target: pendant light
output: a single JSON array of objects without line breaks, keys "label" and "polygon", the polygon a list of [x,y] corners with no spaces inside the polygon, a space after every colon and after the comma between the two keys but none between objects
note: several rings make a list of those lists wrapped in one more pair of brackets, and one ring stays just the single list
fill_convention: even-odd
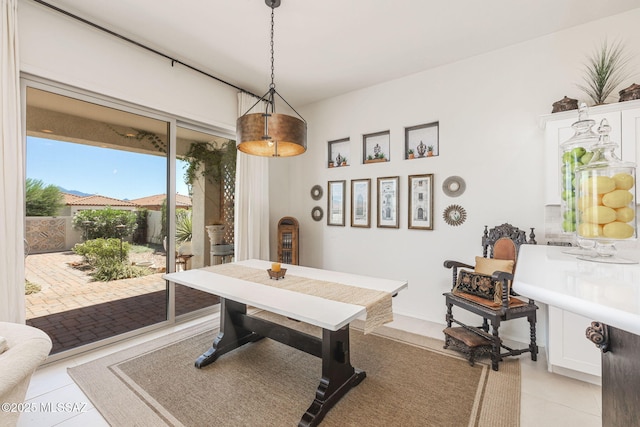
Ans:
[{"label": "pendant light", "polygon": [[[280,6],[281,0],[265,0],[266,5],[271,8],[271,83],[267,92],[246,112],[237,119],[237,149],[250,155],[284,157],[299,155],[306,151],[306,140],[307,126],[306,122],[295,110],[275,89],[274,76],[274,9]],[[290,107],[299,117],[276,113],[276,95]],[[261,101],[266,101],[265,113],[248,113]]]}]

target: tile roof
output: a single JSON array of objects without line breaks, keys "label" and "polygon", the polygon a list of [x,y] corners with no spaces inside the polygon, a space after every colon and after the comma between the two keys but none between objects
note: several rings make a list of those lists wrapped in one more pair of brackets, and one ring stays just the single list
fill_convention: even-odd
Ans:
[{"label": "tile roof", "polygon": [[66,197],[71,195],[65,194],[65,201],[67,205],[74,206],[105,206],[134,207],[138,206],[136,204],[131,202],[99,195],[93,195],[84,197],[74,196],[77,198],[73,199],[72,197],[68,198]]},{"label": "tile roof", "polygon": [[[149,196],[131,200],[131,202],[137,205],[142,206],[161,206],[166,197],[166,194],[159,194],[157,195]],[[176,206],[181,207],[191,207],[192,205],[191,197],[179,194],[176,194]]]}]

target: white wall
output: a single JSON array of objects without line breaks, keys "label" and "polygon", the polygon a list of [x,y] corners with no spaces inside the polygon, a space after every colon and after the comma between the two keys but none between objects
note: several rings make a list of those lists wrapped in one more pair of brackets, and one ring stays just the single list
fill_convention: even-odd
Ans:
[{"label": "white wall", "polygon": [[[290,215],[300,220],[301,264],[389,278],[408,279],[410,288],[394,299],[394,311],[402,314],[444,323],[445,307],[442,293],[451,287],[450,271],[443,268],[443,260],[456,259],[472,263],[475,255],[481,255],[481,238],[484,225],[492,226],[507,222],[524,229],[535,227],[539,243],[544,244],[543,157],[543,133],[538,124],[540,115],[551,113],[552,103],[566,96],[582,100],[586,97],[575,85],[581,82],[583,61],[605,39],[624,39],[630,52],[640,56],[640,9],[414,75],[324,101],[299,110],[309,123],[308,152],[298,158],[272,159],[271,202],[272,236],[280,217]],[[350,179],[371,178],[374,189],[376,177],[400,176],[400,229],[377,229],[375,213],[370,229],[350,228]],[[407,229],[407,175],[434,173],[434,231]],[[404,127],[433,122],[440,122],[440,156],[416,160],[404,160]],[[347,180],[347,227],[326,226],[327,180]],[[362,165],[362,134],[384,130],[391,131],[391,163]],[[350,167],[327,169],[327,141],[346,137],[351,138]],[[443,222],[442,213],[449,204],[459,204],[466,209],[469,218],[462,226],[452,227]],[[456,198],[447,197],[442,190],[442,182],[451,175],[460,175],[467,183],[466,193]],[[528,342],[527,322],[518,320],[516,326],[506,323],[503,332],[509,337]],[[315,183],[323,186],[325,194],[318,203],[310,198],[310,189]],[[316,204],[324,208],[326,217],[320,222],[313,221],[309,213]],[[539,343],[545,344],[545,307],[539,313]],[[619,89],[625,88],[635,81],[628,80]],[[640,62],[635,58],[635,68],[640,71]]]},{"label": "white wall", "polygon": [[21,71],[146,107],[210,125],[234,133],[237,110],[236,90],[179,65],[172,66],[170,61],[115,37],[102,32],[31,1],[25,0],[19,2],[19,42]]}]

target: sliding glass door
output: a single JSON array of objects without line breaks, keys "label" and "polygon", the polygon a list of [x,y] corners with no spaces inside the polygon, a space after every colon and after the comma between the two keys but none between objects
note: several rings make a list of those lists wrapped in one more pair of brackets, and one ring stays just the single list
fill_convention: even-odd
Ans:
[{"label": "sliding glass door", "polygon": [[209,265],[204,225],[220,212],[207,208],[206,199],[216,191],[197,180],[188,186],[184,180],[186,155],[193,142],[212,141],[215,137],[179,126],[175,136],[168,130],[176,128],[174,119],[39,83],[27,82],[26,87],[26,170],[25,240],[27,249],[25,262],[27,323],[46,331],[55,343],[52,353],[58,353],[171,320],[180,315],[213,306],[218,302],[216,297],[177,287],[171,289],[162,277],[164,272]]}]

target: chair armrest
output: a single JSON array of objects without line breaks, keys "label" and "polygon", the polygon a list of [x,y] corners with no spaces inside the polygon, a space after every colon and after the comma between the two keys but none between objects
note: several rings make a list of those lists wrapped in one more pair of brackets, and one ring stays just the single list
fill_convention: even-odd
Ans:
[{"label": "chair armrest", "polygon": [[444,262],[444,267],[447,268],[459,268],[461,267],[473,269],[476,267],[460,262],[451,260],[447,260],[445,261]]},{"label": "chair armrest", "polygon": [[475,267],[467,264],[456,261],[451,260],[447,260],[445,261],[444,262],[444,267],[451,269],[452,269],[452,289],[454,289],[456,284],[458,272],[458,268],[462,268],[460,267],[474,269]]}]

